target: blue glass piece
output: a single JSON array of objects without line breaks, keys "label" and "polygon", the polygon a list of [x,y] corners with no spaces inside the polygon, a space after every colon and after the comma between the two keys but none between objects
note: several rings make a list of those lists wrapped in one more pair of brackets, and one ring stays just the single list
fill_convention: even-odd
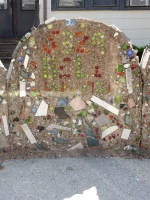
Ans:
[{"label": "blue glass piece", "polygon": [[31,113],[36,113],[37,110],[35,106],[33,107],[32,107],[31,111],[33,112]]},{"label": "blue glass piece", "polygon": [[46,150],[47,152],[47,150],[42,144],[36,143],[35,145],[37,149],[42,150]]},{"label": "blue glass piece", "polygon": [[67,19],[65,22],[66,27],[67,26],[71,26],[76,25],[76,20],[72,19]]},{"label": "blue glass piece", "polygon": [[127,51],[127,56],[128,54],[129,58],[132,58],[133,54],[133,49],[132,51],[131,49]]},{"label": "blue glass piece", "polygon": [[18,60],[18,62],[23,62],[24,58],[25,57],[19,57]]},{"label": "blue glass piece", "polygon": [[63,98],[61,97],[58,102],[58,106],[61,107],[66,107],[68,102],[68,99],[67,98]]},{"label": "blue glass piece", "polygon": [[113,98],[111,98],[110,101],[110,103],[113,103]]},{"label": "blue glass piece", "polygon": [[89,147],[94,146],[98,146],[99,144],[99,143],[95,136],[89,127],[87,123],[86,123],[84,118],[82,117],[83,124],[86,136],[87,142]]},{"label": "blue glass piece", "polygon": [[145,100],[148,101],[149,99],[148,95],[145,95]]},{"label": "blue glass piece", "polygon": [[51,130],[51,132],[53,135],[57,135],[58,134],[58,130],[54,129],[55,130]]},{"label": "blue glass piece", "polygon": [[60,119],[58,118],[56,118],[56,123],[60,123]]}]

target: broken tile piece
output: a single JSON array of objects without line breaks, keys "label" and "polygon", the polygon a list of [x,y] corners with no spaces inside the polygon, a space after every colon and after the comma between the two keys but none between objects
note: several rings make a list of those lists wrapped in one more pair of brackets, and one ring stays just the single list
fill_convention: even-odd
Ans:
[{"label": "broken tile piece", "polygon": [[131,130],[129,129],[124,129],[122,133],[121,138],[124,139],[128,140]]},{"label": "broken tile piece", "polygon": [[80,119],[78,122],[78,126],[82,125],[82,121]]},{"label": "broken tile piece", "polygon": [[102,114],[100,115],[96,118],[95,119],[95,120],[99,126],[103,126],[107,124],[108,122],[108,118],[104,115],[106,114]]},{"label": "broken tile piece", "polygon": [[102,132],[102,139],[109,135],[110,134],[115,131],[120,127],[117,126],[112,126],[108,128]]},{"label": "broken tile piece", "polygon": [[84,145],[83,147],[82,143],[79,143],[69,149],[66,150],[68,151],[79,150],[84,149]]},{"label": "broken tile piece", "polygon": [[64,139],[56,138],[53,137],[52,140],[53,141],[60,144],[64,144],[65,140]]},{"label": "broken tile piece", "polygon": [[119,110],[116,108],[105,102],[97,97],[93,95],[91,99],[92,101],[106,109],[113,113],[117,115],[119,114]]},{"label": "broken tile piece", "polygon": [[30,141],[31,143],[32,144],[37,143],[37,142],[29,128],[27,124],[23,124],[22,126],[21,124],[21,127]]},{"label": "broken tile piece", "polygon": [[76,97],[72,100],[69,102],[70,106],[76,111],[82,110],[86,108],[86,103],[81,99],[82,98],[78,96]]},{"label": "broken tile piece", "polygon": [[9,135],[9,131],[7,119],[6,115],[2,116],[3,125],[4,127],[5,135],[8,136]]},{"label": "broken tile piece", "polygon": [[99,144],[99,143],[95,136],[89,127],[87,123],[86,123],[84,118],[82,118],[83,124],[85,131],[87,142],[89,147],[96,146],[100,145]]},{"label": "broken tile piece", "polygon": [[54,111],[55,114],[61,119],[65,119],[69,118],[69,115],[67,115],[64,109],[64,107],[56,107]]},{"label": "broken tile piece", "polygon": [[131,108],[135,107],[135,103],[133,99],[134,98],[129,97],[131,98],[128,98],[128,104],[129,108]]},{"label": "broken tile piece", "polygon": [[35,115],[36,116],[47,116],[48,104],[47,105],[43,99]]},{"label": "broken tile piece", "polygon": [[42,150],[48,151],[47,150],[42,144],[36,143],[35,145],[37,149]]},{"label": "broken tile piece", "polygon": [[51,124],[45,129],[49,130],[58,129],[60,130],[71,131],[71,128],[66,127],[57,125],[55,124]]}]

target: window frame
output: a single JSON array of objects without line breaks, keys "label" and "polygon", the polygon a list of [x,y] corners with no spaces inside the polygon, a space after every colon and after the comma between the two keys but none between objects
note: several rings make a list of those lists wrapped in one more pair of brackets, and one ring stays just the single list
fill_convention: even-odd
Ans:
[{"label": "window frame", "polygon": [[[77,11],[81,10],[79,11],[94,10],[119,10],[117,11],[126,10],[150,10],[150,6],[133,6],[127,5],[127,0],[121,0],[117,0],[117,6],[93,6],[92,4],[93,0],[83,0],[83,5],[85,5],[81,7],[67,6],[66,7],[64,6],[62,7],[58,6],[59,0],[51,0],[51,10],[54,11]],[[128,0],[129,1],[131,0]]]}]

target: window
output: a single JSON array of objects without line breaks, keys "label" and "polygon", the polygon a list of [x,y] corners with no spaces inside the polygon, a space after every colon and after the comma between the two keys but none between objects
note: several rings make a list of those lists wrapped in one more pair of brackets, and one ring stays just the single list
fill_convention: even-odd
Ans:
[{"label": "window", "polygon": [[150,0],[51,0],[52,8],[52,10],[150,10]]},{"label": "window", "polygon": [[35,0],[22,0],[21,6],[22,10],[35,10]]},{"label": "window", "polygon": [[7,9],[7,0],[0,0],[0,9]]}]

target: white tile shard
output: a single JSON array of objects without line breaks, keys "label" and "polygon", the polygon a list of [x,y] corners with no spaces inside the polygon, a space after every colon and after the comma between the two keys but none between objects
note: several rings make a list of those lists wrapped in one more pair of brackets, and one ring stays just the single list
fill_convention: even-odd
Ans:
[{"label": "white tile shard", "polygon": [[25,97],[26,95],[26,82],[20,81],[20,97]]},{"label": "white tile shard", "polygon": [[149,52],[146,48],[143,53],[142,58],[140,64],[141,68],[144,69],[146,68],[150,55],[150,50]]},{"label": "white tile shard", "polygon": [[45,21],[45,24],[48,24],[56,20],[56,18],[54,17],[51,18]]},{"label": "white tile shard", "polygon": [[25,133],[28,139],[30,140],[31,144],[37,143],[37,142],[35,138],[29,128],[27,124],[23,124],[22,126],[21,124],[21,127]]},{"label": "white tile shard", "polygon": [[47,116],[48,107],[48,103],[47,105],[43,99],[35,115],[36,116]]},{"label": "white tile shard", "polygon": [[112,106],[104,101],[93,95],[91,99],[91,101],[92,101],[97,104],[111,112],[115,114],[116,115],[120,114],[119,113],[119,110],[116,108]]},{"label": "white tile shard", "polygon": [[13,62],[10,62],[10,63],[6,77],[7,82],[8,81],[10,77],[14,66],[13,67]]},{"label": "white tile shard", "polygon": [[129,129],[124,129],[121,136],[121,139],[125,139],[128,140],[131,130]]},{"label": "white tile shard", "polygon": [[26,54],[24,61],[24,66],[26,70],[29,60],[29,56]]},{"label": "white tile shard", "polygon": [[79,150],[84,149],[84,145],[83,147],[82,143],[79,143],[69,149],[66,150],[68,151]]},{"label": "white tile shard", "polygon": [[129,68],[125,70],[126,76],[126,81],[128,92],[129,94],[133,93],[132,82],[132,73],[131,68]]},{"label": "white tile shard", "polygon": [[115,131],[120,127],[117,126],[112,126],[106,129],[106,130],[102,132],[102,140],[104,138]]},{"label": "white tile shard", "polygon": [[5,135],[8,136],[9,135],[9,131],[7,119],[6,115],[2,116],[3,125],[4,127]]},{"label": "white tile shard", "polygon": [[45,129],[50,130],[56,129],[60,130],[71,131],[71,128],[66,127],[57,125],[55,124],[51,124]]}]

